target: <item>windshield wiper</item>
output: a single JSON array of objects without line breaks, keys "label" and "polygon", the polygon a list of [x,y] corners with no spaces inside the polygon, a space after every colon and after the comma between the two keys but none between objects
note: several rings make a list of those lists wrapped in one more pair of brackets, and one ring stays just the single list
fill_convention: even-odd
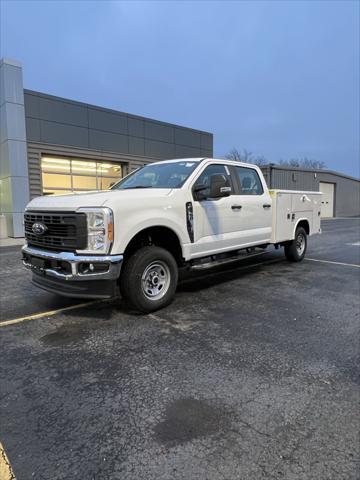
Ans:
[{"label": "windshield wiper", "polygon": [[123,190],[130,189],[137,189],[150,188],[154,188],[151,186],[132,186],[134,187],[129,187],[123,188]]}]

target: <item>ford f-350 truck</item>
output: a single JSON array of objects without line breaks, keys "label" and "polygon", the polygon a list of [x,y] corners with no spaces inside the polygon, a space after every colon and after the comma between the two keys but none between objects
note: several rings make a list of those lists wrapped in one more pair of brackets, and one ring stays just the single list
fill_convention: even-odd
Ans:
[{"label": "ford f-350 truck", "polygon": [[149,164],[129,174],[108,190],[66,195],[38,197],[29,202],[24,215],[25,234],[27,243],[22,249],[23,264],[33,272],[32,281],[36,286],[61,295],[83,298],[107,298],[117,295],[119,289],[123,297],[137,310],[147,313],[166,306],[174,297],[177,285],[179,267],[201,269],[238,259],[239,252],[256,247],[265,248],[270,245],[283,248],[288,261],[299,262],[305,257],[308,235],[320,233],[321,192],[269,190],[261,171],[257,166],[233,161],[207,158],[163,161]]}]

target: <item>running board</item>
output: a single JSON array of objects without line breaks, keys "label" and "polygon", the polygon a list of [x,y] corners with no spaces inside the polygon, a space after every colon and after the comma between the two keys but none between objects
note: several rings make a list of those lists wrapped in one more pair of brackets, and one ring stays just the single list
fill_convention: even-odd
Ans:
[{"label": "running board", "polygon": [[190,269],[195,271],[199,271],[204,270],[218,266],[232,263],[238,261],[243,260],[266,253],[267,252],[260,252],[258,253],[252,254],[245,256],[239,255],[222,259],[210,261],[209,262],[196,264],[191,266]]}]

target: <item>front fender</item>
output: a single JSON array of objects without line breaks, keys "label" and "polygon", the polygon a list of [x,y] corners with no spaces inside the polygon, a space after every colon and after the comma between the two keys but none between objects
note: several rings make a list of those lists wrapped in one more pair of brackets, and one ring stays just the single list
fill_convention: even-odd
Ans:
[{"label": "front fender", "polygon": [[185,243],[189,243],[188,234],[177,222],[169,218],[165,219],[162,217],[156,217],[149,214],[149,218],[138,222],[134,222],[126,228],[122,229],[121,224],[115,226],[115,235],[112,253],[122,252],[123,253],[130,242],[136,235],[147,228],[156,227],[164,227],[173,231],[178,238],[182,249]]}]

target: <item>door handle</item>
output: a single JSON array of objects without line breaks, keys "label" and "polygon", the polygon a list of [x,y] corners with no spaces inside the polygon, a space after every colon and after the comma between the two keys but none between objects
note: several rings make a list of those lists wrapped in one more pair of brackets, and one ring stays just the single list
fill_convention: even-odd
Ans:
[{"label": "door handle", "polygon": [[241,210],[242,208],[242,206],[240,205],[232,205],[231,208],[233,210]]},{"label": "door handle", "polygon": [[271,208],[271,204],[263,204],[263,208],[266,209]]}]

